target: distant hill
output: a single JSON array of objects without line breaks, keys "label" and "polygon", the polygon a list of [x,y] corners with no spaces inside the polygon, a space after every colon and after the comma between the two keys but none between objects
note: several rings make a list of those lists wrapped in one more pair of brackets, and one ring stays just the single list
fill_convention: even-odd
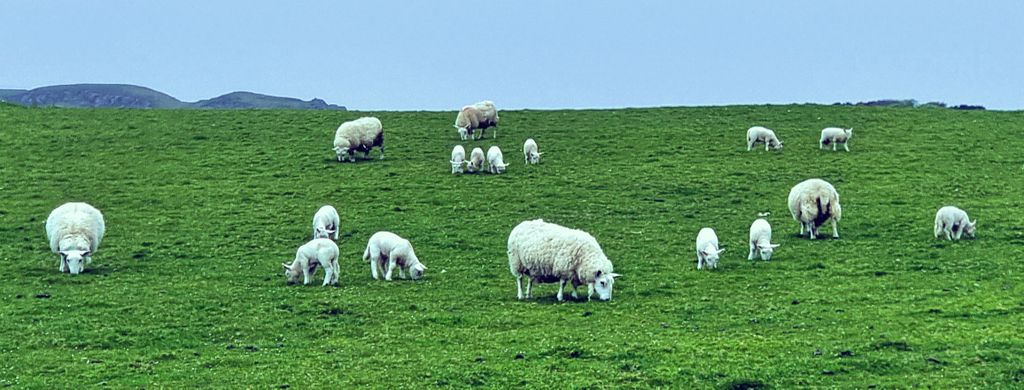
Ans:
[{"label": "distant hill", "polygon": [[74,84],[42,87],[30,90],[0,89],[0,100],[26,106],[45,106],[83,108],[129,108],[174,109],[206,108],[213,109],[292,109],[315,110],[345,110],[345,107],[327,103],[319,98],[306,101],[293,98],[271,96],[247,92],[234,92],[214,98],[193,103],[183,102],[167,94],[145,87],[122,84]]}]

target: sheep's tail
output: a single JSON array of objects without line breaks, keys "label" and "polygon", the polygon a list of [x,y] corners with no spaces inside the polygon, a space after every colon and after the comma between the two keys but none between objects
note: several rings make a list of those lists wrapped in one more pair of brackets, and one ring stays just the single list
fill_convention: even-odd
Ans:
[{"label": "sheep's tail", "polygon": [[366,248],[364,251],[363,256],[363,260],[368,262],[369,260],[370,262],[370,247],[368,244]]}]

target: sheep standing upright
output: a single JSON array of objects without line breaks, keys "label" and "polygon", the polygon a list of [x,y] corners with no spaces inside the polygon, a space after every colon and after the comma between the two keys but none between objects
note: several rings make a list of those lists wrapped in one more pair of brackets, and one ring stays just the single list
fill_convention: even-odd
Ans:
[{"label": "sheep standing upright", "polygon": [[364,157],[368,159],[371,149],[379,146],[381,154],[380,158],[384,159],[384,134],[381,121],[375,117],[363,117],[358,119],[342,123],[336,131],[334,142],[334,148],[339,162],[343,161],[343,155],[347,153],[348,158],[351,162],[355,162],[354,151],[360,151],[364,152]]},{"label": "sheep standing upright", "polygon": [[493,174],[497,174],[504,173],[508,164],[503,161],[503,154],[498,146],[491,146],[487,153],[487,159],[489,172]]},{"label": "sheep standing upright", "polygon": [[336,241],[339,237],[340,223],[340,217],[336,209],[332,206],[328,205],[323,205],[314,215],[312,224],[313,232],[313,238],[332,238]]},{"label": "sheep standing upright", "polygon": [[819,149],[823,149],[827,145],[831,143],[834,151],[836,151],[836,143],[843,143],[844,149],[849,153],[848,142],[852,135],[853,128],[846,129],[831,127],[828,128],[824,128],[821,132],[821,136],[819,142]]},{"label": "sheep standing upright", "polygon": [[53,210],[47,218],[45,226],[51,251],[60,255],[60,261],[59,268],[60,272],[68,272],[73,275],[78,274],[84,270],[85,264],[91,262],[91,256],[98,248],[105,232],[105,223],[102,213],[97,209],[89,204],[78,202],[70,202],[62,205]]},{"label": "sheep standing upright", "polygon": [[372,277],[377,280],[379,276],[378,270],[383,273],[384,280],[391,281],[394,269],[398,269],[400,278],[406,279],[404,271],[408,270],[411,278],[417,280],[421,278],[427,268],[418,259],[409,241],[391,232],[380,231],[370,237],[362,258],[370,263]]},{"label": "sheep standing upright", "polygon": [[326,270],[322,287],[330,284],[337,285],[339,280],[340,268],[338,261],[339,253],[339,248],[332,240],[325,238],[316,238],[299,247],[292,264],[282,263],[288,284],[297,283],[300,274],[303,278],[303,284],[307,286],[310,282],[310,276],[314,275],[318,266],[322,266]]},{"label": "sheep standing upright", "polygon": [[699,232],[696,239],[697,269],[702,269],[706,266],[710,269],[716,269],[720,254],[726,249],[719,249],[718,237],[712,228],[702,228]]},{"label": "sheep standing upright", "polygon": [[538,146],[536,142],[531,138],[524,141],[523,151],[526,165],[539,163],[540,157],[543,153],[538,152]]},{"label": "sheep standing upright", "polygon": [[801,224],[800,232],[803,236],[805,229],[809,234],[810,239],[816,239],[818,228],[827,221],[832,221],[833,238],[839,238],[837,223],[841,219],[842,209],[840,205],[838,191],[829,183],[820,179],[808,179],[798,184],[791,189],[788,199],[788,207],[794,219]]},{"label": "sheep standing upright", "polygon": [[451,155],[451,159],[450,161],[452,170],[452,174],[463,173],[463,166],[465,162],[465,151],[464,147],[460,145],[456,145],[453,149]]},{"label": "sheep standing upright", "polygon": [[955,206],[946,206],[941,208],[937,211],[934,223],[934,234],[935,238],[939,238],[940,234],[944,234],[947,240],[960,240],[965,233],[967,237],[974,238],[976,230],[976,221],[971,221],[965,211]]},{"label": "sheep standing upright", "polygon": [[761,259],[766,261],[771,259],[773,254],[773,250],[780,246],[777,244],[771,244],[772,232],[770,224],[764,218],[759,218],[752,223],[749,234],[749,249],[748,260],[755,260],[755,249],[759,252]]},{"label": "sheep standing upright", "polygon": [[572,297],[577,298],[576,288],[585,283],[588,287],[588,301],[596,291],[600,300],[608,300],[612,299],[613,283],[620,275],[613,272],[613,266],[595,239],[589,234],[580,230],[572,229],[538,219],[521,223],[512,230],[508,239],[509,266],[517,284],[517,296],[521,301],[524,297],[521,281],[524,276],[528,277],[526,298],[532,297],[532,283],[559,283],[558,300],[563,301],[564,286],[568,282],[572,282]]},{"label": "sheep standing upright", "polygon": [[458,114],[454,125],[463,141],[470,137],[477,139],[474,135],[475,130],[479,130],[480,138],[484,138],[484,130],[490,127],[495,127],[495,139],[497,135],[497,131],[496,127],[499,122],[499,118],[497,110],[493,102],[489,101],[482,101],[470,105],[464,106]]},{"label": "sheep standing upright", "polygon": [[482,149],[478,147],[472,149],[469,161],[467,163],[466,171],[473,173],[478,172],[482,170],[485,159],[484,153]]},{"label": "sheep standing upright", "polygon": [[775,150],[779,150],[783,149],[783,144],[777,137],[773,130],[759,126],[755,126],[748,129],[746,137],[747,139],[748,151],[751,151],[754,144],[758,142],[763,142],[765,146],[765,151],[769,151],[769,147]]}]

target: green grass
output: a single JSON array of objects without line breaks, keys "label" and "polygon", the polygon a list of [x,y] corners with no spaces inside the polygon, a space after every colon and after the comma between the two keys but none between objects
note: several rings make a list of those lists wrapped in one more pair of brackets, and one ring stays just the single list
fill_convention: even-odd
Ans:
[{"label": "green grass", "polygon": [[[710,388],[879,387],[991,388],[1024,386],[1024,233],[1022,160],[1024,113],[806,106],[762,106],[574,111],[504,111],[498,140],[460,142],[468,147],[500,145],[511,164],[507,175],[450,175],[449,152],[459,139],[451,125],[455,112],[382,112],[388,158],[339,165],[330,151],[337,124],[367,112],[94,110],[0,108],[0,370],[0,385],[19,388],[116,387],[354,387],[637,387]],[[518,302],[505,251],[507,235],[521,221],[537,217],[594,234],[621,275],[612,302],[555,302],[556,284],[535,287],[535,300]],[[43,224],[50,210],[67,201],[87,201],[103,211],[109,230],[87,273],[75,276],[57,273],[57,257],[48,251]],[[309,237],[312,214],[327,202],[342,213],[341,287],[307,286],[287,286],[279,269]],[[835,184],[843,202],[842,239],[812,241],[794,236],[799,227],[788,215],[785,198],[793,184],[815,176]],[[429,270],[423,281],[374,282],[360,255],[371,233],[387,229],[409,238]],[[961,206],[980,222],[978,239],[951,243],[932,239],[933,213],[947,203]],[[750,222],[767,210],[780,247],[771,262],[748,262],[745,241]],[[717,272],[696,271],[693,245],[698,229],[713,226],[726,249]],[[787,146],[782,153],[745,150],[745,128],[757,124],[774,128]],[[854,126],[850,153],[817,150],[818,131],[825,126]],[[537,140],[545,159],[541,165],[524,167],[520,147],[528,136]]]}]

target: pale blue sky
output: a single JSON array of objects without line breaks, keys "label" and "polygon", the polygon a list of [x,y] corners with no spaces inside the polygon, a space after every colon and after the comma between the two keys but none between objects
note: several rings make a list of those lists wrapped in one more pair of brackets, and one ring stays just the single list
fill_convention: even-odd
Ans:
[{"label": "pale blue sky", "polygon": [[1024,0],[969,1],[467,1],[77,1],[3,0],[0,10],[0,88],[27,88],[68,83],[127,83],[148,86],[189,102],[238,90],[309,99],[314,97],[362,110],[453,110],[477,100],[492,99],[502,108],[577,108],[855,101],[896,98],[978,104],[997,109],[1024,109]]}]

